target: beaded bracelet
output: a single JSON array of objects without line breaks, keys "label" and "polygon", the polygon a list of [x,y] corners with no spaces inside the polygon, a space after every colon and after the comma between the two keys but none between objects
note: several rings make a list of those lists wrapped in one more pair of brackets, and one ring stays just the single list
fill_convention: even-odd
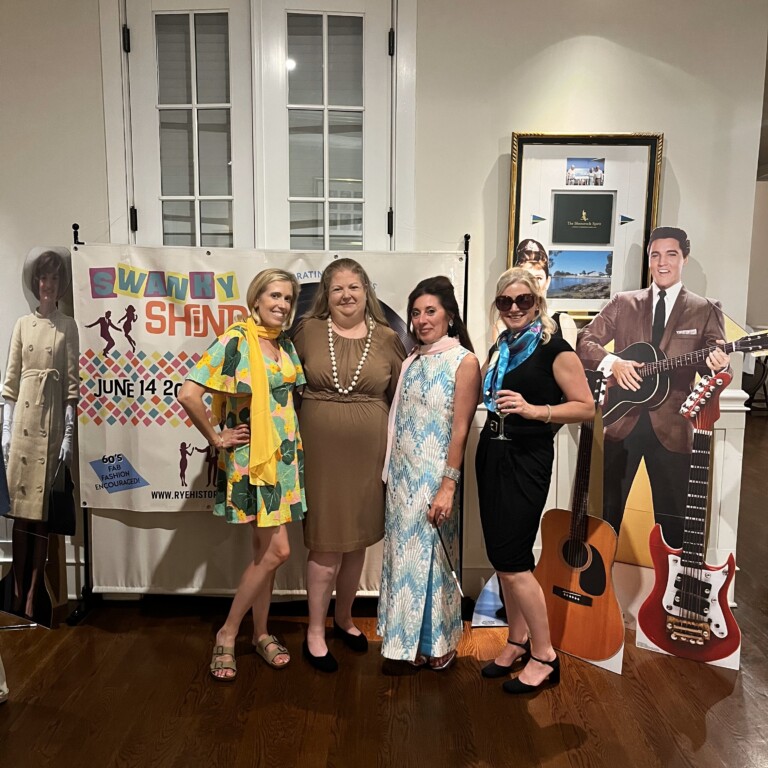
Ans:
[{"label": "beaded bracelet", "polygon": [[459,481],[461,476],[461,472],[457,469],[446,465],[445,470],[444,468],[443,476],[456,482],[457,484]]}]

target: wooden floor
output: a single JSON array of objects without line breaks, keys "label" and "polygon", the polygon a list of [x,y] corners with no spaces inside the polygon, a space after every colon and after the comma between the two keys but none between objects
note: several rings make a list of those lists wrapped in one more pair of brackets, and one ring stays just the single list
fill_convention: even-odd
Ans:
[{"label": "wooden floor", "polygon": [[[305,623],[302,618],[276,615],[272,627],[285,640],[295,659],[285,671],[272,671],[250,650],[246,625],[238,645],[240,675],[234,684],[217,683],[208,677],[207,664],[214,634],[226,611],[227,600],[145,598],[139,603],[102,603],[80,627],[0,633],[0,647],[11,687],[10,701],[0,707],[0,768],[87,767],[236,768],[242,766],[511,766],[638,767],[715,766],[764,768],[768,763],[768,625],[766,477],[768,466],[768,415],[748,416],[739,536],[739,573],[736,580],[737,618],[743,633],[742,670],[736,673],[636,649],[632,633],[628,633],[622,677],[563,656],[561,685],[527,701],[504,695],[498,681],[485,681],[478,675],[482,661],[493,657],[503,642],[502,630],[465,631],[457,666],[444,673],[422,671],[402,678],[382,675],[378,641],[366,656],[356,656],[332,640],[331,646],[342,664],[339,674],[327,676],[312,671],[299,656]],[[369,638],[375,635],[374,618],[360,620]]]}]

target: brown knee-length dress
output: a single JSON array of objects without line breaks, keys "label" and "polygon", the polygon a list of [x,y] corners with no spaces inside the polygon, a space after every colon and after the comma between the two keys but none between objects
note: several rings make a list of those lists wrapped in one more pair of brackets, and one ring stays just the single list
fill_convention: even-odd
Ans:
[{"label": "brown knee-length dress", "polygon": [[[347,395],[340,394],[334,387],[328,341],[328,328],[326,320],[306,319],[299,326],[294,336],[294,343],[303,366],[307,382],[303,395],[300,416],[300,427],[304,445],[307,510],[304,526],[305,545],[311,550],[329,552],[348,552],[364,548],[382,539],[384,534],[384,487],[381,477],[386,449],[388,411],[396,386],[405,350],[397,334],[390,328],[377,324],[373,332],[370,349],[353,391]],[[334,332],[332,336],[340,385],[347,387],[351,381],[364,350],[366,339],[347,339]]]}]

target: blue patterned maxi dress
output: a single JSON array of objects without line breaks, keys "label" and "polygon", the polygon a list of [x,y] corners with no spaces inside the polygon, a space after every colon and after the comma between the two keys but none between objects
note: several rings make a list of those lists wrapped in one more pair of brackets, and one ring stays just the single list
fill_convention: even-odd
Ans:
[{"label": "blue patterned maxi dress", "polygon": [[[461,346],[441,353],[418,358],[406,370],[400,393],[387,483],[383,567],[378,612],[377,633],[383,637],[382,655],[390,659],[414,660],[419,652],[429,656],[442,656],[457,647],[462,631],[460,598],[436,532],[427,519],[428,508],[441,484],[452,430],[456,370],[468,351]],[[456,568],[458,521],[454,510],[450,520],[441,526],[443,538]]]}]

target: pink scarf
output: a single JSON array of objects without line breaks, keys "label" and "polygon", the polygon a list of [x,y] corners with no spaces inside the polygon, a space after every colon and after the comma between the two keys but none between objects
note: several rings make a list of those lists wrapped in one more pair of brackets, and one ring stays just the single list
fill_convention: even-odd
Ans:
[{"label": "pink scarf", "polygon": [[382,474],[382,481],[386,484],[388,477],[388,470],[394,438],[394,431],[397,411],[399,403],[401,388],[407,369],[418,357],[437,354],[460,346],[460,341],[455,337],[450,337],[446,335],[432,344],[417,346],[403,362],[395,392],[388,416],[388,427],[387,446]]}]

